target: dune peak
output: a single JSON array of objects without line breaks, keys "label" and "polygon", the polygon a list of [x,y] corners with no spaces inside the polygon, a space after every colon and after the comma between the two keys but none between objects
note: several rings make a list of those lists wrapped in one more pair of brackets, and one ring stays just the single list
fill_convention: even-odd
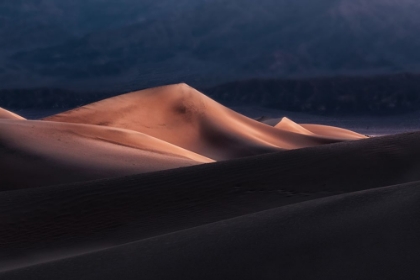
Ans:
[{"label": "dune peak", "polygon": [[294,122],[288,118],[287,117],[283,117],[280,122],[276,125],[275,124],[275,128],[281,129],[294,132],[301,134],[309,135],[313,135],[315,134],[306,129],[300,125]]}]

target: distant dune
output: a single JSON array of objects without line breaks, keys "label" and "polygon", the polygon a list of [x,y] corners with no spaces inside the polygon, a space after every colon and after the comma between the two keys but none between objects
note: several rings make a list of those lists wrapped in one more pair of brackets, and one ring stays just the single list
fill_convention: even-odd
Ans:
[{"label": "distant dune", "polygon": [[367,138],[367,136],[354,132],[350,130],[325,125],[309,124],[300,124],[300,125],[285,117],[278,123],[273,127],[284,130],[288,130],[297,133],[307,135],[315,135],[319,137],[323,137],[345,141],[348,140],[355,140]]},{"label": "distant dune", "polygon": [[329,137],[338,139],[349,140],[355,140],[360,139],[367,138],[366,136],[347,129],[336,127],[324,125],[312,124],[301,124],[302,127],[320,136]]}]

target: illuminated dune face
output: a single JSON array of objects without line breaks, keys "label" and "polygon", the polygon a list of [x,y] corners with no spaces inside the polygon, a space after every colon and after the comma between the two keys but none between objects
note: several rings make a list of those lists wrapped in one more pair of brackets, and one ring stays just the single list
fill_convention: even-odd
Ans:
[{"label": "illuminated dune face", "polygon": [[274,127],[276,128],[305,135],[314,135],[314,133],[310,131],[298,124],[294,122],[286,117],[285,117]]},{"label": "illuminated dune face", "polygon": [[0,161],[0,168],[2,172],[0,179],[0,185],[13,187],[38,186],[119,176],[155,171],[193,165],[213,161],[209,159],[147,135],[132,131],[99,126],[37,121],[0,120],[0,150],[2,154]]},{"label": "illuminated dune face", "polygon": [[194,89],[184,84],[179,84],[145,90],[122,95],[91,104],[66,112],[46,118],[46,120],[61,122],[83,123],[124,128],[144,133],[205,156],[217,160],[223,160],[288,149],[293,149],[335,142],[343,140],[309,132],[302,128],[298,130],[289,126],[274,128],[243,116],[221,105]]},{"label": "illuminated dune face", "polygon": [[0,108],[0,119],[10,119],[19,120],[23,120],[26,119],[14,113],[9,111],[2,108]]},{"label": "illuminated dune face", "polygon": [[341,139],[344,141],[349,140],[356,140],[361,139],[368,138],[367,136],[360,134],[350,130],[332,126],[313,124],[301,124],[301,126],[317,135],[334,138]]},{"label": "illuminated dune face", "polygon": [[363,139],[367,138],[367,136],[349,130],[336,127],[323,125],[313,124],[298,124],[289,119],[285,117],[278,123],[274,126],[275,128],[285,130],[291,131],[300,134],[305,135],[309,135],[328,138],[332,139],[336,139],[338,141],[345,141]]}]

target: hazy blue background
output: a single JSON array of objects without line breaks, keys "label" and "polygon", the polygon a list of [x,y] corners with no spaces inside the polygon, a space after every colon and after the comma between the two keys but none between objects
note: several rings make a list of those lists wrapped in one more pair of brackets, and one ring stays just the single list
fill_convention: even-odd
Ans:
[{"label": "hazy blue background", "polygon": [[[410,114],[401,121],[415,127],[420,123],[420,45],[420,1],[415,0],[178,0],[4,0],[0,2],[0,106],[14,110],[25,110],[30,113],[43,110],[42,114],[68,109],[124,92],[171,83],[186,82],[227,106],[242,108],[257,107],[248,112],[260,112],[258,108],[266,108],[328,116],[380,116]],[[398,120],[392,126],[404,126]]]},{"label": "hazy blue background", "polygon": [[310,77],[314,76],[383,74],[401,72],[415,72],[420,69],[420,0],[205,0],[5,0],[0,2],[0,88],[55,87],[81,89],[111,89],[122,90],[182,81],[198,86],[207,86],[254,77]]}]

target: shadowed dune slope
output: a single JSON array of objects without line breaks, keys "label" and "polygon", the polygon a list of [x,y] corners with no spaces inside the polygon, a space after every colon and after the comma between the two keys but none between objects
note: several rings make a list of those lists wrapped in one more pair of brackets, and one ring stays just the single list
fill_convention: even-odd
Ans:
[{"label": "shadowed dune slope", "polygon": [[4,109],[0,107],[0,120],[3,119],[12,119],[19,120],[23,120],[26,119],[14,113]]},{"label": "shadowed dune slope", "polygon": [[364,135],[354,132],[350,130],[331,126],[314,124],[298,124],[289,119],[285,117],[278,123],[274,126],[275,128],[292,131],[300,134],[307,135],[315,135],[320,137],[324,137],[343,141],[364,139],[369,137]]},{"label": "shadowed dune slope", "polygon": [[0,172],[0,190],[42,186],[102,178],[113,177],[193,165],[200,163],[212,162],[212,160],[150,136],[135,131],[99,126],[38,121],[0,120]]},{"label": "shadowed dune slope", "polygon": [[82,123],[116,127],[134,130],[147,134],[213,159],[222,160],[242,157],[286,149],[293,149],[337,142],[343,140],[314,134],[301,134],[289,129],[277,129],[248,118],[233,111],[221,105],[194,89],[184,84],[177,84],[134,92],[107,99],[69,111],[48,117],[44,120],[61,122]]},{"label": "shadowed dune slope", "polygon": [[[133,241],[169,233],[289,204],[293,204],[307,200],[314,200],[313,208],[308,208],[306,213],[312,213],[314,208],[320,214],[315,217],[325,231],[319,231],[314,243],[303,243],[313,230],[318,230],[317,223],[310,223],[293,245],[303,250],[307,249],[315,254],[311,260],[315,262],[318,249],[314,252],[309,248],[322,248],[321,244],[332,241],[325,254],[333,253],[326,259],[333,259],[337,255],[330,250],[336,242],[328,238],[337,233],[340,238],[356,241],[356,237],[350,231],[346,236],[338,233],[354,226],[355,233],[360,234],[365,223],[354,222],[351,215],[344,218],[337,213],[355,213],[359,219],[373,215],[374,220],[383,226],[386,233],[390,226],[386,221],[390,210],[398,218],[404,219],[403,211],[400,216],[398,208],[391,208],[380,214],[381,195],[376,198],[361,196],[360,202],[340,208],[330,207],[318,208],[317,198],[344,193],[359,191],[420,180],[420,132],[346,142],[264,155],[126,177],[65,185],[0,192],[0,213],[8,213],[0,216],[0,242],[2,249],[0,256],[0,267],[12,269],[33,264],[34,260],[46,262],[76,254],[103,249]],[[170,258],[165,246],[160,249],[154,246],[140,252],[145,256],[166,254],[165,261],[156,263],[156,268],[166,264],[180,272],[175,266],[188,266],[187,258],[183,264],[182,257]],[[289,230],[291,224],[297,229],[289,232],[291,236],[298,233],[300,221],[285,219],[278,228],[270,228],[269,223],[259,226],[259,233],[267,233],[275,230],[274,234]],[[224,258],[226,252],[218,242],[219,230],[202,233],[210,239],[200,239],[207,244],[216,244],[215,250]],[[86,275],[93,275],[97,268],[84,268],[75,258],[63,261],[86,270]],[[191,248],[188,258],[194,256],[207,256],[202,249],[195,251]],[[235,235],[242,242],[256,244],[254,240]],[[42,276],[49,271],[54,275],[60,272],[53,269],[45,271],[40,265]],[[109,260],[96,264],[113,269]],[[209,271],[217,259],[209,255]],[[352,260],[364,252],[349,252]],[[406,226],[410,224],[411,218],[407,217],[402,223]],[[248,251],[238,262],[251,256]],[[142,261],[134,271],[147,264]],[[321,241],[321,232],[329,233]],[[402,210],[410,206],[401,203]],[[22,275],[32,270],[22,269]],[[196,236],[187,234],[186,239]],[[169,246],[176,243],[161,243]],[[234,240],[232,235],[226,240]],[[281,275],[281,270],[273,273]],[[365,241],[360,240],[361,248]],[[38,256],[30,259],[31,254]],[[380,230],[372,226],[371,230]],[[79,272],[70,272],[74,276]],[[386,243],[387,239],[378,241]],[[271,266],[270,261],[264,264]],[[394,237],[388,241],[395,241]]]},{"label": "shadowed dune slope", "polygon": [[221,279],[417,279],[419,274],[420,248],[418,221],[420,217],[419,205],[420,201],[420,183],[415,183],[388,187],[320,199],[274,209],[164,235],[71,258],[49,262],[20,269],[0,273],[0,278],[11,280],[34,279],[105,279]]}]

